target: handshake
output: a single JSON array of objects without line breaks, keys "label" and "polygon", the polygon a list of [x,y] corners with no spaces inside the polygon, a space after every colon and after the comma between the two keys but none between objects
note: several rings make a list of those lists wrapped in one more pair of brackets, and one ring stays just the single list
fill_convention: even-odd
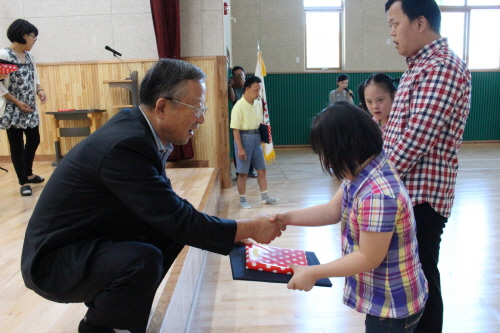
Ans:
[{"label": "handshake", "polygon": [[247,244],[250,242],[246,239],[250,238],[259,243],[268,244],[276,238],[281,236],[282,232],[286,230],[286,224],[284,220],[284,214],[273,214],[272,216],[267,214],[259,214],[252,218],[236,220],[237,226],[237,230],[235,238],[235,242]]}]

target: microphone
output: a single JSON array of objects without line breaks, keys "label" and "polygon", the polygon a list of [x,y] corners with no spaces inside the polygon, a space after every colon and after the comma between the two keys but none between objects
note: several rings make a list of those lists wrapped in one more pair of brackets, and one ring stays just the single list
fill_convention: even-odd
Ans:
[{"label": "microphone", "polygon": [[127,78],[124,80],[132,79],[132,72],[130,68],[130,67],[119,57],[123,55],[122,54],[113,49],[106,45],[105,48],[107,50],[112,52],[114,57],[115,57],[121,61],[128,69],[130,74],[128,78]]},{"label": "microphone", "polygon": [[114,56],[119,55],[117,56],[122,56],[122,54],[113,49],[106,45],[105,48],[107,50],[112,52]]},{"label": "microphone", "polygon": [[353,93],[348,90],[350,89],[346,88],[345,87],[345,91],[353,98],[355,97]]}]

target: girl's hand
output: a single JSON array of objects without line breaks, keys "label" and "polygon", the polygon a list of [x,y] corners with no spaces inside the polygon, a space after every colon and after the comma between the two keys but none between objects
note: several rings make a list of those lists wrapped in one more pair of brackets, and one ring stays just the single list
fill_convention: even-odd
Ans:
[{"label": "girl's hand", "polygon": [[286,229],[285,214],[283,213],[278,213],[274,214],[271,214],[270,218],[270,222],[275,223],[277,223],[278,227],[281,231],[285,231]]},{"label": "girl's hand", "polygon": [[47,101],[47,96],[43,90],[39,90],[37,95],[38,95],[39,98],[42,105],[46,103]]},{"label": "girl's hand", "polygon": [[288,266],[294,271],[292,278],[287,285],[288,289],[307,291],[309,291],[313,288],[315,283],[316,283],[316,279],[309,273],[311,267],[299,265],[292,264]]}]

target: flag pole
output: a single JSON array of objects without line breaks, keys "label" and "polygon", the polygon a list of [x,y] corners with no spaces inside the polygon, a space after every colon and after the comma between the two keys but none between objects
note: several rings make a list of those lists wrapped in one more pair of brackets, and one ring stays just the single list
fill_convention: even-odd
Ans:
[{"label": "flag pole", "polygon": [[[261,95],[261,100],[263,112],[263,117],[262,122],[270,126],[269,116],[264,78],[266,75],[266,71],[265,66],[260,49],[260,43],[258,40],[257,45],[257,67],[256,65],[255,75],[261,79],[261,88],[262,86]],[[274,162],[276,158],[276,155],[273,147],[272,138],[269,144],[263,142],[263,151],[265,163],[268,165]],[[268,134],[271,135],[271,133]]]}]

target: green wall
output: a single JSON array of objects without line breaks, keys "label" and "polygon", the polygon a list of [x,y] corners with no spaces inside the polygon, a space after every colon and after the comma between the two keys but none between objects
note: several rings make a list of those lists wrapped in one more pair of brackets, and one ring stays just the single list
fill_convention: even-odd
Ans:
[{"label": "green wall", "polygon": [[[268,74],[265,79],[266,92],[273,135],[273,141],[275,145],[309,145],[309,127],[314,116],[320,111],[327,106],[329,92],[336,88],[336,73],[315,73],[301,74]],[[500,140],[500,72],[473,72],[472,95],[472,104],[464,135],[464,141]],[[372,73],[346,73],[350,76],[349,87],[355,94],[355,104],[359,103],[357,88],[359,84],[368,78]],[[402,73],[386,73],[393,77],[401,77]]]}]

